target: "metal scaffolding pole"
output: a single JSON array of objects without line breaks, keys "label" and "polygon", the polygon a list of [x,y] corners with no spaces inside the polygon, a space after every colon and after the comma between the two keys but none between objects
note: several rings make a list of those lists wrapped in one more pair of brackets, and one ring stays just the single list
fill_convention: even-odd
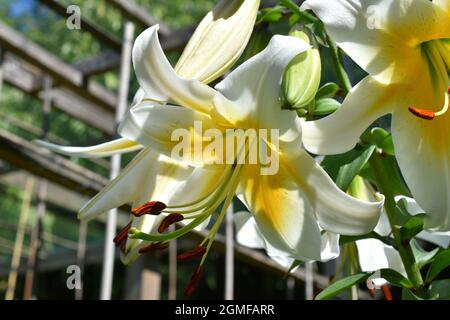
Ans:
[{"label": "metal scaffolding pole", "polygon": [[[124,30],[124,35],[121,58],[120,81],[118,96],[118,103],[116,111],[116,123],[120,123],[122,120],[128,105],[128,97],[131,63],[132,46],[134,35],[134,24],[130,22],[126,22]],[[101,291],[100,300],[111,300],[114,265],[114,252],[115,248],[113,242],[116,231],[117,219],[117,209],[114,209],[109,212],[107,220],[105,241],[104,260],[102,274]],[[114,155],[111,160],[110,179],[113,179],[118,176],[121,166],[121,159],[120,155]]]},{"label": "metal scaffolding pole", "polygon": [[233,221],[234,209],[233,203],[231,203],[227,210],[225,221],[225,292],[224,296],[225,300],[234,300],[234,231],[233,227],[234,225]]}]

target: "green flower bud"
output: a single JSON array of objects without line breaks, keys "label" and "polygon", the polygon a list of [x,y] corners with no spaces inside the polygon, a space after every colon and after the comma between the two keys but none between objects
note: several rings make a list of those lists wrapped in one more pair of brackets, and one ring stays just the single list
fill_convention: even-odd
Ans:
[{"label": "green flower bud", "polygon": [[[288,65],[283,75],[282,84],[282,92],[280,97],[282,102],[283,109],[296,109],[305,107],[314,99],[320,84],[321,74],[321,62],[319,50],[313,46],[312,48],[296,56]],[[311,43],[307,34],[299,29],[293,29],[290,33],[290,35],[301,39],[308,43]]]},{"label": "green flower bud", "polygon": [[316,99],[327,98],[333,98],[338,93],[340,89],[338,85],[335,83],[331,82],[324,85],[319,89],[316,95]]},{"label": "green flower bud", "polygon": [[316,101],[314,112],[314,116],[325,116],[330,114],[336,111],[341,105],[339,102],[331,98],[323,98]]}]

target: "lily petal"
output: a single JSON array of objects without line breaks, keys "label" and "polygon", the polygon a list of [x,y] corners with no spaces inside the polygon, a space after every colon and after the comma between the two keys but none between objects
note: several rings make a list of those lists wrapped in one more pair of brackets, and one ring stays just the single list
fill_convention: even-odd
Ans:
[{"label": "lily petal", "polygon": [[311,205],[305,200],[305,196],[292,179],[288,171],[281,167],[277,174],[269,176],[265,175],[260,175],[259,166],[255,165],[247,165],[243,167],[240,188],[242,194],[241,198],[251,212],[255,219],[261,233],[268,243],[278,250],[284,251],[286,254],[299,259],[320,260],[321,238],[320,231],[312,211]]},{"label": "lily petal", "polygon": [[[380,0],[376,1],[366,0],[308,0],[302,5],[302,9],[312,9],[317,16],[323,21],[329,34],[350,57],[372,76],[378,76],[378,80],[387,80],[399,73],[407,73],[411,67],[412,49],[419,44],[430,40],[450,37],[450,20],[447,12],[429,0]],[[418,50],[415,55],[421,55]],[[386,72],[387,68],[391,72]]]},{"label": "lily petal", "polygon": [[45,141],[39,140],[35,141],[36,144],[60,154],[82,158],[93,158],[108,157],[113,155],[120,154],[137,151],[144,147],[138,143],[134,141],[123,138],[119,139],[104,143],[95,146],[85,147],[79,147],[63,146],[50,143]]},{"label": "lily petal", "polygon": [[236,239],[238,243],[244,246],[255,249],[260,249],[265,248],[265,242],[262,235],[258,229],[255,220],[248,211],[241,211],[234,214],[234,220],[236,232]]},{"label": "lily petal", "polygon": [[205,83],[211,82],[225,73],[238,59],[242,53],[250,37],[256,18],[260,1],[258,0],[221,0],[213,10],[208,13],[200,23],[191,37],[178,62],[175,68],[176,73],[186,79],[196,79]]},{"label": "lily petal", "polygon": [[306,149],[312,153],[317,154],[334,154],[343,153],[351,149],[355,146],[364,130],[368,127],[378,118],[392,111],[397,104],[395,100],[395,85],[385,85],[368,76],[352,89],[344,101],[341,107],[334,113],[320,120],[302,123],[303,133],[302,139]]},{"label": "lily petal", "polygon": [[450,231],[450,182],[450,132],[448,126],[450,119],[449,112],[431,121],[426,121],[413,116],[406,110],[400,109],[393,114],[392,133],[398,162],[403,175],[416,201],[424,210],[427,215],[425,223],[425,228],[435,231]]},{"label": "lily petal", "polygon": [[113,180],[81,209],[78,216],[82,219],[90,220],[102,213],[127,203],[133,203],[134,207],[156,198],[163,202],[168,200],[171,191],[192,172],[192,168],[179,163],[152,150],[146,148],[135,157],[121,173],[118,177]]},{"label": "lily petal", "polygon": [[288,170],[291,176],[297,183],[300,189],[304,191],[304,196],[308,199],[316,215],[320,225],[325,230],[345,235],[360,235],[365,234],[373,230],[377,223],[383,208],[384,199],[377,202],[368,202],[352,197],[340,190],[323,169],[306,152],[302,151],[291,157],[283,159],[283,163]]},{"label": "lily petal", "polygon": [[207,113],[212,106],[212,100],[215,94],[215,90],[197,80],[189,80],[180,78],[173,69],[165,56],[158,39],[157,31],[159,27],[157,25],[149,28],[138,36],[133,47],[133,64],[138,81],[147,96],[154,100],[162,102],[172,100],[183,106]]},{"label": "lily petal", "polygon": [[234,127],[247,128],[276,128],[280,130],[280,136],[292,130],[297,131],[297,117],[295,111],[281,110],[281,103],[279,98],[282,75],[286,66],[294,57],[310,48],[308,44],[296,37],[275,35],[270,41],[266,49],[248,60],[238,67],[214,88],[221,92],[214,98],[215,115],[220,122],[229,123]]},{"label": "lily petal", "polygon": [[322,237],[321,258],[321,262],[324,262],[335,259],[340,256],[339,234],[338,234],[331,232],[327,232],[327,231],[322,233]]},{"label": "lily petal", "polygon": [[357,247],[359,259],[360,264],[362,271],[369,272],[375,271],[381,269],[390,268],[406,276],[406,272],[403,265],[400,255],[393,247],[385,245],[384,243],[379,240],[375,239],[363,239],[355,242]]},{"label": "lily petal", "polygon": [[[203,144],[206,138],[204,132],[209,129],[215,129],[216,134],[221,134],[221,132],[207,115],[182,107],[167,105],[163,106],[146,101],[144,101],[130,109],[118,130],[120,135],[131,140],[137,141],[142,144],[152,148],[165,155],[181,161],[185,161],[194,165],[201,165],[208,162],[215,162],[214,154],[203,153]],[[185,152],[175,152],[181,144],[186,145]]]}]

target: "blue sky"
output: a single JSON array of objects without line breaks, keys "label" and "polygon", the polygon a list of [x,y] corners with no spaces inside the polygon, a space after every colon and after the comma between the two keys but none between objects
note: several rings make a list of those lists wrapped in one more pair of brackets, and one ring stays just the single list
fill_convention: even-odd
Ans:
[{"label": "blue sky", "polygon": [[34,0],[15,0],[11,6],[10,14],[12,17],[19,16],[25,13],[25,12],[33,10],[34,5],[35,7],[36,1]]}]

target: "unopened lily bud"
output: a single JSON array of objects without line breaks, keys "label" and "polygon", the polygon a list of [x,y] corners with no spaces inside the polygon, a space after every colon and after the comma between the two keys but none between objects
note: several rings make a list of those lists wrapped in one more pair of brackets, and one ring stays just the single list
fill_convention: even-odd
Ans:
[{"label": "unopened lily bud", "polygon": [[325,116],[330,114],[334,112],[341,107],[341,103],[334,99],[330,98],[322,98],[318,100],[317,100],[315,105],[314,112],[314,116]]},{"label": "unopened lily bud", "polygon": [[[321,62],[319,50],[317,48],[311,47],[312,48],[295,57],[288,65],[283,75],[281,98],[283,109],[298,109],[307,106],[314,98],[320,85],[321,73]],[[311,43],[308,36],[305,32],[295,29],[289,33],[292,36],[298,37],[308,43]]]},{"label": "unopened lily bud", "polygon": [[315,98],[318,100],[318,99],[327,98],[331,98],[335,97],[338,93],[340,89],[338,85],[336,83],[330,82],[331,83],[327,83],[321,87],[319,89],[317,93]]},{"label": "unopened lily bud", "polygon": [[209,12],[201,22],[190,39],[177,64],[175,70],[179,76],[188,79],[195,79],[203,82],[208,83],[218,78],[231,68],[238,59],[244,50],[250,38],[256,18],[260,2],[260,0],[221,0],[212,11]]}]

